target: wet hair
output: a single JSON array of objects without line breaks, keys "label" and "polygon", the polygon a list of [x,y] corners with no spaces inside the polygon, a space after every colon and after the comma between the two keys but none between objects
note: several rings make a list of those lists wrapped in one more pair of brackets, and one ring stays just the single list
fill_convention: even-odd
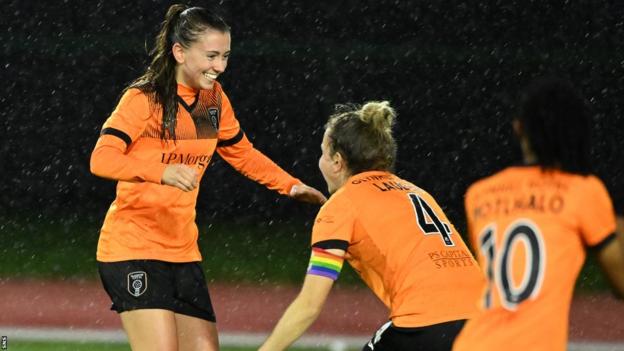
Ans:
[{"label": "wet hair", "polygon": [[539,79],[530,84],[521,94],[517,117],[522,127],[522,133],[527,138],[531,150],[535,155],[540,166],[545,169],[560,169],[567,172],[585,174],[590,173],[590,140],[591,112],[588,104],[584,98],[573,86],[569,81],[560,78],[549,77]]},{"label": "wet hair", "polygon": [[329,119],[325,127],[328,132],[329,151],[331,155],[339,152],[345,160],[348,168],[352,174],[373,170],[393,171],[396,157],[397,146],[392,133],[392,127],[397,114],[387,101],[371,101],[362,106],[354,105],[338,105],[335,112]]},{"label": "wet hair", "polygon": [[199,7],[189,7],[179,4],[175,4],[169,7],[156,39],[155,47],[150,52],[151,62],[144,74],[132,82],[126,89],[137,88],[148,95],[151,105],[162,109],[162,117],[161,140],[169,138],[175,140],[175,132],[178,108],[177,95],[177,86],[175,68],[177,63],[172,53],[172,47],[176,42],[185,48],[189,48],[197,39],[200,34],[209,28],[224,33],[230,33],[230,28],[220,16],[209,10]]}]

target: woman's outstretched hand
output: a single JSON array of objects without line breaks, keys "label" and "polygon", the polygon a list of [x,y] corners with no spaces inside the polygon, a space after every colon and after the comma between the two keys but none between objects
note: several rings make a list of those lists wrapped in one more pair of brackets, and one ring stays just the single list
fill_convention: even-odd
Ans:
[{"label": "woman's outstretched hand", "polygon": [[186,192],[194,190],[199,184],[199,176],[197,170],[189,166],[181,164],[173,164],[166,167],[161,180],[162,184],[163,184],[175,187]]},{"label": "woman's outstretched hand", "polygon": [[314,188],[303,184],[294,185],[291,189],[290,193],[290,197],[291,197],[299,201],[321,205],[325,203],[327,199],[321,192]]}]

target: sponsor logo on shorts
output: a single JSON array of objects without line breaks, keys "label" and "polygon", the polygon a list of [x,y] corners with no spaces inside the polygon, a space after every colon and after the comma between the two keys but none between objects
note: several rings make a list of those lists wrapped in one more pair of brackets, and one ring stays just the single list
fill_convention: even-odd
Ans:
[{"label": "sponsor logo on shorts", "polygon": [[143,271],[133,272],[128,274],[127,279],[127,289],[130,294],[135,297],[139,297],[141,295],[146,291],[147,287],[147,274]]}]

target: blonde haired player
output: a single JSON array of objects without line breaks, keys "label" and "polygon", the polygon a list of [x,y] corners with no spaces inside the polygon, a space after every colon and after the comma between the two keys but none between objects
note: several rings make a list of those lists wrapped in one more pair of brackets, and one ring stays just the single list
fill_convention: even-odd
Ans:
[{"label": "blonde haired player", "polygon": [[321,146],[322,154],[319,161],[319,167],[326,181],[331,197],[318,213],[312,232],[312,252],[307,274],[300,293],[288,308],[260,350],[267,351],[284,350],[302,334],[318,316],[329,292],[346,259],[365,282],[389,309],[389,321],[381,327],[364,349],[381,351],[450,350],[453,341],[466,319],[476,312],[475,301],[484,282],[479,268],[457,232],[433,197],[424,190],[392,173],[396,152],[396,144],[391,131],[396,114],[387,102],[369,102],[362,107],[348,106],[329,118]]}]

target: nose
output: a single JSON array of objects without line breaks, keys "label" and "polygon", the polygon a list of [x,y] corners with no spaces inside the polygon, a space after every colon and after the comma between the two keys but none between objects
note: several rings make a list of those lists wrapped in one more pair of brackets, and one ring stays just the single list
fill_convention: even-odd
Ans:
[{"label": "nose", "polygon": [[216,61],[213,66],[213,68],[217,73],[221,73],[225,71],[227,65],[227,61],[222,59],[220,60],[216,60]]}]

